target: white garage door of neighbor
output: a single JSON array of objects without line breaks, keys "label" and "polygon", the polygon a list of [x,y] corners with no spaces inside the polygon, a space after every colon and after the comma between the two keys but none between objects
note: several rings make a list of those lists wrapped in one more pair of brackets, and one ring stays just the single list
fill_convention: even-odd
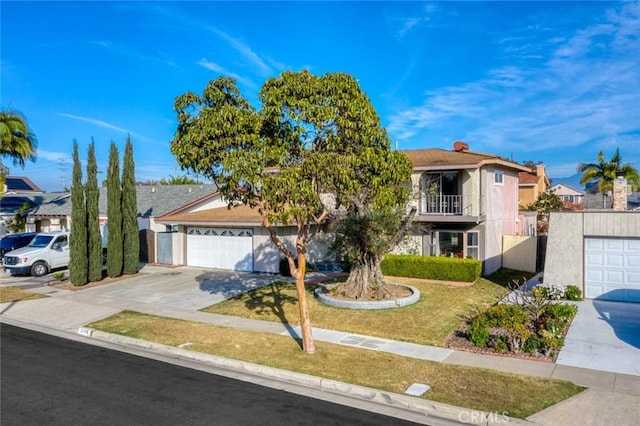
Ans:
[{"label": "white garage door of neighbor", "polygon": [[253,272],[253,245],[252,230],[246,229],[191,227],[187,228],[187,265],[191,266]]},{"label": "white garage door of neighbor", "polygon": [[585,297],[628,302],[640,302],[640,238],[628,239],[585,238]]}]

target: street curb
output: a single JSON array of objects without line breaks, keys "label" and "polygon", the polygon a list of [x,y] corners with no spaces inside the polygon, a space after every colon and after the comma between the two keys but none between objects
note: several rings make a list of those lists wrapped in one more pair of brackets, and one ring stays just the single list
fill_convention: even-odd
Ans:
[{"label": "street curb", "polygon": [[495,425],[507,423],[517,425],[537,425],[531,421],[509,417],[499,413],[491,413],[460,407],[419,398],[337,381],[262,365],[218,356],[120,335],[113,334],[85,327],[80,327],[78,333],[84,336],[99,340],[121,345],[132,346],[214,366],[253,376],[270,379],[311,388],[330,393],[337,394],[414,412],[425,415],[425,419],[430,417],[460,424],[485,425]]}]

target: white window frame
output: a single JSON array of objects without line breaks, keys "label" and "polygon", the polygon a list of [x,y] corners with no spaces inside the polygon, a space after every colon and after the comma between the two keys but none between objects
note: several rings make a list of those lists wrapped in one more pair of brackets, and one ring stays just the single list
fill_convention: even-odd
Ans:
[{"label": "white window frame", "polygon": [[504,186],[504,172],[500,170],[495,170],[494,173],[494,185],[499,186]]}]

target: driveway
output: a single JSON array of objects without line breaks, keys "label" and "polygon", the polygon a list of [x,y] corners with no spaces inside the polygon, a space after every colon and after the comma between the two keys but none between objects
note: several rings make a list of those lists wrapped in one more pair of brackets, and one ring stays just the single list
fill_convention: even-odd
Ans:
[{"label": "driveway", "polygon": [[566,336],[565,344],[558,357],[557,364],[640,376],[640,303],[629,303],[605,301],[594,299],[581,302],[575,302],[579,309]]}]

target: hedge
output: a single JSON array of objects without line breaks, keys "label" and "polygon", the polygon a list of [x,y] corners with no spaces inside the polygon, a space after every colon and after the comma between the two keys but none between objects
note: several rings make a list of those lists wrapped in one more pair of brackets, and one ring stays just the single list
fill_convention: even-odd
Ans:
[{"label": "hedge", "polygon": [[479,278],[482,270],[482,263],[478,260],[473,259],[442,257],[428,256],[402,255],[397,255],[387,254],[381,265],[382,273],[386,275],[413,278],[453,281],[472,282]]}]

